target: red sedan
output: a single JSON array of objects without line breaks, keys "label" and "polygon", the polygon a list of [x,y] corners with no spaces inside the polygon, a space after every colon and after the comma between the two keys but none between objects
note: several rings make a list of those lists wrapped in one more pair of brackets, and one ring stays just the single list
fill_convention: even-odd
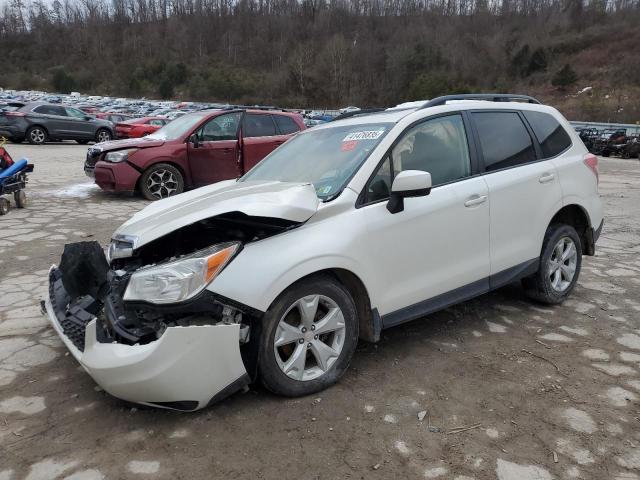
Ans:
[{"label": "red sedan", "polygon": [[115,129],[117,138],[139,138],[150,134],[161,128],[169,122],[168,119],[160,117],[143,117],[141,118],[137,118],[117,123]]}]

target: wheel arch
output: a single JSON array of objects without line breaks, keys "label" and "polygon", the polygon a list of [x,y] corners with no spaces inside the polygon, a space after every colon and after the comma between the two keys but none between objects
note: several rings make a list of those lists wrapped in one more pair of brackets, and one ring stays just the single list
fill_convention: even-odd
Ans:
[{"label": "wheel arch", "polygon": [[162,164],[166,164],[171,166],[175,168],[180,172],[183,177],[183,181],[186,189],[187,183],[188,178],[184,169],[181,165],[169,159],[163,159],[151,162],[150,164],[143,168],[136,165],[137,168],[140,169],[140,175],[136,183],[136,191],[140,192],[140,183],[145,172],[150,169],[157,165]]},{"label": "wheel arch", "polygon": [[369,292],[364,283],[359,276],[347,269],[335,267],[337,268],[326,268],[309,273],[293,282],[283,289],[279,296],[290,288],[296,284],[319,276],[330,277],[339,283],[349,292],[353,299],[355,304],[358,317],[359,331],[359,338],[368,342],[374,343],[379,341],[381,328],[381,320],[376,308],[372,308]]},{"label": "wheel arch", "polygon": [[593,255],[595,251],[595,246],[593,238],[593,229],[589,215],[585,208],[577,204],[573,203],[564,206],[554,215],[549,223],[549,226],[555,223],[562,223],[572,226],[577,232],[582,244],[582,253],[586,255]]},{"label": "wheel arch", "polygon": [[30,130],[37,127],[43,129],[47,135],[48,136],[49,135],[49,131],[47,127],[44,124],[40,123],[34,123],[30,125],[29,125],[25,131],[25,138],[26,138],[29,131]]}]

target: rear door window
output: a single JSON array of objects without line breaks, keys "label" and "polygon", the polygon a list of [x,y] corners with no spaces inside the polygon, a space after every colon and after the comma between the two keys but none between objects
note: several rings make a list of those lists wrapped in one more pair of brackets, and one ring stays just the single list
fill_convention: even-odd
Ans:
[{"label": "rear door window", "polygon": [[246,114],[243,123],[243,135],[246,137],[259,137],[272,136],[276,135],[276,130],[275,125],[270,115]]},{"label": "rear door window", "polygon": [[568,134],[565,130],[553,116],[547,113],[531,111],[522,111],[525,117],[529,123],[540,145],[544,158],[555,157],[571,146],[571,140]]},{"label": "rear door window", "polygon": [[536,160],[536,155],[532,140],[518,113],[514,112],[472,112],[472,117],[476,126],[484,159],[485,171],[492,171],[512,167],[531,162]]},{"label": "rear door window", "polygon": [[58,107],[53,106],[49,105],[40,105],[33,109],[34,112],[42,114],[51,115],[60,115],[60,114],[57,109]]},{"label": "rear door window", "polygon": [[280,134],[286,135],[297,132],[301,129],[298,125],[291,117],[283,115],[274,115],[273,117],[278,127]]}]

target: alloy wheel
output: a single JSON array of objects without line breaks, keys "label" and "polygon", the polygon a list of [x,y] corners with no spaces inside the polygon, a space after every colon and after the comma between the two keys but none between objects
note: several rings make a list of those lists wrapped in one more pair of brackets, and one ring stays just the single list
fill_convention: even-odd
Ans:
[{"label": "alloy wheel", "polygon": [[558,292],[564,292],[571,284],[574,278],[576,270],[578,254],[576,246],[573,240],[568,237],[563,237],[555,245],[548,262],[548,273],[552,288]]},{"label": "alloy wheel", "polygon": [[294,380],[305,381],[317,379],[327,372],[337,360],[344,346],[346,332],[345,321],[341,308],[331,299],[323,295],[312,295],[301,298],[292,304],[282,316],[278,324],[274,339],[274,350],[277,363],[283,373]]},{"label": "alloy wheel", "polygon": [[35,143],[44,143],[46,137],[44,132],[42,129],[36,128],[31,130],[30,135],[31,140]]},{"label": "alloy wheel", "polygon": [[103,142],[105,142],[111,140],[111,135],[105,130],[101,130],[100,132],[99,130],[97,137],[98,143]]},{"label": "alloy wheel", "polygon": [[150,174],[147,180],[147,185],[148,189],[154,197],[160,199],[169,197],[177,190],[178,182],[174,175],[171,171],[164,169],[159,169]]}]

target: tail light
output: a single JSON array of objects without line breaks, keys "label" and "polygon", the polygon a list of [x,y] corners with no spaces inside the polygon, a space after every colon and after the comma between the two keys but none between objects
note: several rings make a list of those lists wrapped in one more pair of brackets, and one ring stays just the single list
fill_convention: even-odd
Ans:
[{"label": "tail light", "polygon": [[12,117],[22,117],[26,116],[26,113],[22,112],[14,111],[10,111],[8,112],[4,112],[5,116]]},{"label": "tail light", "polygon": [[592,171],[596,178],[597,182],[598,183],[599,183],[599,179],[598,160],[597,156],[594,155],[590,153],[584,155],[583,161],[586,166]]}]

